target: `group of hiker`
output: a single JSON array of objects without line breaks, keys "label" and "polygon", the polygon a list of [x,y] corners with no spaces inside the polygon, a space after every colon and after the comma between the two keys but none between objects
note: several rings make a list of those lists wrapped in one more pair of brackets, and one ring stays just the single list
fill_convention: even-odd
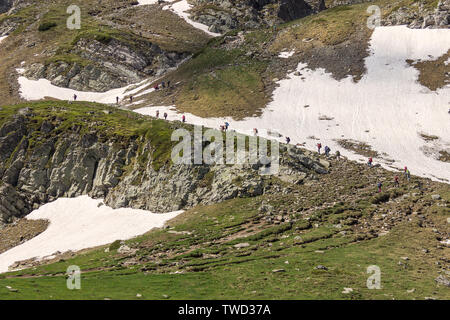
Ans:
[{"label": "group of hiker", "polygon": [[228,131],[228,129],[230,125],[228,122],[223,123],[225,124],[219,126],[220,130],[223,131]]},{"label": "group of hiker", "polygon": [[[409,170],[406,165],[403,170],[403,173],[408,182],[410,181],[411,177],[411,175]],[[396,187],[400,187],[399,177],[400,176],[396,175],[394,177],[394,186]],[[383,186],[382,182],[378,182],[377,185],[378,189],[378,193],[381,193],[382,191],[382,186]],[[371,167],[373,162],[372,158],[369,158],[369,162],[368,163],[369,167]]]},{"label": "group of hiker", "polygon": [[162,80],[161,84],[156,84],[154,87],[154,88],[156,91],[160,89],[160,88],[164,89],[165,88],[170,88],[171,81],[169,80],[168,79],[167,83],[163,81]]},{"label": "group of hiker", "polygon": [[[329,157],[331,150],[332,149],[328,146],[325,146],[324,151],[326,156]],[[317,143],[317,147],[319,155],[321,152],[322,145],[319,141],[319,143]],[[338,151],[336,151],[336,156],[339,160],[340,156],[340,152]]]},{"label": "group of hiker", "polygon": [[[168,116],[167,112],[164,112],[163,116],[166,121]],[[158,109],[156,112],[156,118],[159,118],[160,113]]]},{"label": "group of hiker", "polygon": [[[408,182],[411,180],[411,175],[409,170],[405,165],[403,173]],[[227,121],[219,127],[221,131],[228,131],[230,125]],[[331,151],[330,147],[326,145],[324,149],[324,154],[325,152],[326,157],[329,157]],[[400,186],[398,174],[394,178],[394,186],[398,187]],[[373,158],[369,156],[367,164],[371,169],[373,166]],[[378,192],[381,193],[383,185],[381,181],[377,183]],[[320,142],[316,144],[319,155],[321,154],[322,145]],[[170,87],[170,81],[166,83],[162,82],[161,85],[164,89],[165,86]],[[289,144],[291,141],[290,137],[286,136],[285,138],[286,144]],[[339,160],[341,155],[339,151],[336,151],[336,159]],[[258,129],[254,127],[253,132],[255,136],[258,135]],[[186,121],[186,116],[182,115],[181,120],[184,124]],[[160,114],[160,110],[156,110],[156,118],[159,118]],[[166,121],[168,116],[167,112],[164,112],[163,116]],[[74,100],[75,102],[78,96],[74,93]],[[130,102],[131,104],[134,97],[130,96]],[[156,85],[154,90],[159,90],[158,85]],[[117,103],[119,103],[119,97],[116,97]]]},{"label": "group of hiker", "polygon": [[[169,79],[167,82],[163,81],[159,84],[160,83],[155,84],[154,89],[156,91],[160,90],[162,88],[170,88],[171,82]],[[133,103],[133,96],[131,95],[130,94],[129,99],[130,104]],[[118,105],[120,101],[120,99],[117,95],[116,100],[116,104]],[[76,95],[74,95],[74,99],[76,102]]]},{"label": "group of hiker", "polygon": [[[405,177],[408,182],[409,182],[411,178],[411,174],[408,168],[405,166],[403,170],[404,177]],[[397,174],[394,178],[394,184],[395,188],[400,186],[399,178]],[[373,166],[373,158],[369,156],[367,164],[371,169]],[[327,146],[325,146],[324,150],[327,157],[329,156],[331,149]],[[377,182],[378,192],[382,192],[382,186],[383,186],[381,182]],[[319,155],[321,152],[322,144],[320,143],[321,142],[317,143],[317,148]],[[339,151],[336,151],[336,159],[340,161],[340,156],[341,156]],[[291,139],[286,138],[288,144],[290,140]]]}]

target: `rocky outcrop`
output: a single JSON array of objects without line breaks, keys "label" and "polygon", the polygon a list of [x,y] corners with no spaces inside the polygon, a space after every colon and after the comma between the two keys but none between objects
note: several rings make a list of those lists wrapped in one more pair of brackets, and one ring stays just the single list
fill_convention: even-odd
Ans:
[{"label": "rocky outcrop", "polygon": [[33,64],[26,70],[25,75],[31,79],[39,79],[44,78],[50,80],[54,85],[81,91],[92,91],[101,92],[139,82],[151,76],[159,76],[169,69],[174,67],[181,61],[187,57],[188,53],[165,52],[156,45],[145,41],[135,41],[132,46],[114,39],[104,41],[81,39],[77,43],[71,54],[80,58],[74,61],[61,59],[61,61],[50,62],[46,64]]},{"label": "rocky outcrop", "polygon": [[26,7],[34,3],[32,2],[37,0],[1,0],[0,3],[0,14],[4,13],[13,14]]},{"label": "rocky outcrop", "polygon": [[[382,16],[382,25],[388,26],[399,25],[406,25],[411,28],[448,28],[450,21],[450,0],[439,0],[436,8],[431,10],[426,8],[424,3],[418,1],[407,6],[404,6],[396,9],[386,17]],[[374,2],[374,0],[335,0],[331,3],[330,7]],[[393,3],[392,5],[387,5],[387,10],[392,6],[397,6]]]},{"label": "rocky outcrop", "polygon": [[330,7],[334,7],[338,6],[347,5],[357,4],[371,2],[376,1],[374,0],[334,0],[330,6]]},{"label": "rocky outcrop", "polygon": [[[7,13],[5,14],[11,15],[24,8],[30,5],[30,1],[22,0],[0,0],[0,14]],[[16,17],[12,17],[7,19],[3,19],[0,23],[0,36],[8,35],[18,28],[20,24],[20,18]]]},{"label": "rocky outcrop", "polygon": [[248,0],[244,1],[228,0],[193,0],[194,9],[192,11],[192,18],[197,21],[210,26],[209,30],[213,32],[224,33],[235,28],[252,29],[270,26],[298,19],[325,9],[325,4],[324,0]]},{"label": "rocky outcrop", "polygon": [[450,18],[450,0],[439,0],[437,7],[433,10],[426,10],[422,3],[417,4],[416,6],[402,7],[390,14],[389,16],[382,20],[382,25],[407,25],[411,28],[449,28]]},{"label": "rocky outcrop", "polygon": [[14,0],[3,0],[1,1],[0,2],[0,14],[3,13],[7,12],[12,8]]},{"label": "rocky outcrop", "polygon": [[[79,125],[69,125],[57,116],[45,121],[38,125],[32,111],[25,109],[0,127],[0,221],[8,222],[17,217],[22,217],[41,205],[61,197],[74,197],[87,194],[95,198],[104,198],[106,203],[114,208],[123,207],[130,207],[160,212],[189,208],[199,204],[210,204],[237,197],[250,197],[260,195],[271,190],[271,183],[260,174],[258,165],[229,166],[225,165],[168,165],[155,169],[153,156],[154,146],[145,136],[134,136],[126,139],[118,135],[106,136],[93,127],[84,128],[82,133]],[[290,148],[284,151],[280,164],[279,179],[289,183],[301,183],[317,174],[327,173],[326,168],[305,151],[295,148]]]}]

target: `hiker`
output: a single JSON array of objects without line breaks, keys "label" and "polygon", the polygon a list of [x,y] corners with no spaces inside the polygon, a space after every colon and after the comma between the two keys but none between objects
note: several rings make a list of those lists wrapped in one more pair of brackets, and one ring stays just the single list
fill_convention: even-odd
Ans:
[{"label": "hiker", "polygon": [[371,167],[372,167],[373,161],[372,157],[371,156],[368,160],[368,166]]},{"label": "hiker", "polygon": [[377,186],[378,186],[378,192],[381,193],[382,189],[382,184],[380,181]]},{"label": "hiker", "polygon": [[322,147],[321,143],[318,143],[317,145],[319,155],[320,153],[321,147]]},{"label": "hiker", "polygon": [[225,125],[220,125],[220,129],[221,131],[225,131]]},{"label": "hiker", "polygon": [[116,100],[116,104],[119,104],[119,97],[117,95]]},{"label": "hiker", "polygon": [[340,160],[340,152],[338,149],[336,152],[336,159],[339,160]]},{"label": "hiker", "polygon": [[395,187],[399,187],[399,178],[400,177],[396,176],[394,178],[394,183]]},{"label": "hiker", "polygon": [[75,93],[74,95],[74,101],[78,100],[77,99],[77,95]]},{"label": "hiker", "polygon": [[325,146],[325,150],[324,148],[325,152],[325,155],[328,157],[331,150],[328,146]]},{"label": "hiker", "polygon": [[165,82],[163,80],[161,84],[162,88],[165,88]]},{"label": "hiker", "polygon": [[227,122],[225,122],[225,128],[227,131],[229,127],[229,123]]},{"label": "hiker", "polygon": [[157,83],[154,87],[155,91],[159,90],[159,87]]},{"label": "hiker", "polygon": [[133,103],[133,96],[130,96],[129,99],[130,99],[130,103]]},{"label": "hiker", "polygon": [[254,128],[253,130],[255,137],[258,133],[258,132],[257,128]]},{"label": "hiker", "polygon": [[168,115],[165,111],[164,113],[164,119],[167,120],[167,117]]},{"label": "hiker", "polygon": [[159,110],[157,110],[156,113],[156,117],[159,118]]},{"label": "hiker", "polygon": [[289,144],[290,142],[290,138],[288,137],[284,138],[286,139],[286,144]]},{"label": "hiker", "polygon": [[182,121],[183,123],[186,122],[186,118],[184,114],[182,117]]},{"label": "hiker", "polygon": [[167,87],[170,88],[170,84],[171,82],[169,79],[167,82]]},{"label": "hiker", "polygon": [[408,181],[410,181],[410,177],[411,178],[409,169],[407,169],[406,173],[406,177]]}]

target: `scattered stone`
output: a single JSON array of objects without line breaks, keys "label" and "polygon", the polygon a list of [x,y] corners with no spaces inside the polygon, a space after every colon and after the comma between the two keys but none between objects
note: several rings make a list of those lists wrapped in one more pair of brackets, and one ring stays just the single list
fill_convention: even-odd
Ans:
[{"label": "scattered stone", "polygon": [[137,298],[141,298],[142,296],[142,295],[138,293],[136,296]]},{"label": "scattered stone", "polygon": [[121,245],[117,251],[118,253],[123,254],[132,254],[136,253],[137,249],[133,249],[126,245]]},{"label": "scattered stone", "polygon": [[179,231],[171,230],[167,232],[169,233],[179,235],[191,235],[192,233],[188,231]]},{"label": "scattered stone", "polygon": [[443,275],[439,275],[435,280],[437,283],[445,286],[450,287],[450,280]]},{"label": "scattered stone", "polygon": [[409,290],[407,290],[407,293],[414,293],[415,292],[415,288]]},{"label": "scattered stone", "polygon": [[163,297],[164,299],[168,299],[171,297],[168,295],[164,294]]},{"label": "scattered stone", "polygon": [[351,288],[343,288],[345,289],[341,292],[344,294],[347,294],[353,292],[353,289]]},{"label": "scattered stone", "polygon": [[285,269],[275,269],[271,271],[274,273],[286,272],[285,271]]},{"label": "scattered stone", "polygon": [[319,265],[314,268],[317,270],[328,270],[328,268],[322,265]]},{"label": "scattered stone", "polygon": [[240,243],[233,246],[236,248],[245,248],[250,246],[250,244],[248,243]]},{"label": "scattered stone", "polygon": [[433,200],[440,200],[441,198],[442,197],[438,194],[433,195],[431,196]]}]

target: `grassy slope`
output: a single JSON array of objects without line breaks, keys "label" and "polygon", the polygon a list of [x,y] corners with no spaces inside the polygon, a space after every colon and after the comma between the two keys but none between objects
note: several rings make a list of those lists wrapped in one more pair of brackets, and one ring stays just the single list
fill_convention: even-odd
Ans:
[{"label": "grassy slope", "polygon": [[[434,283],[438,268],[435,264],[449,249],[434,250],[429,254],[421,253],[421,248],[434,246],[436,240],[432,230],[419,230],[414,219],[395,227],[391,233],[383,237],[347,245],[348,240],[330,239],[320,239],[302,247],[290,247],[279,243],[292,241],[293,232],[285,232],[290,237],[275,242],[271,248],[260,249],[246,257],[237,257],[239,250],[235,249],[233,255],[222,260],[201,258],[193,254],[184,257],[192,265],[206,265],[206,270],[187,271],[183,274],[170,274],[166,271],[141,272],[139,266],[130,268],[114,267],[108,271],[96,271],[95,268],[112,266],[121,260],[101,249],[63,262],[17,273],[11,278],[0,280],[0,298],[5,299],[99,299],[107,298],[118,299],[134,299],[139,292],[146,299],[163,299],[163,295],[168,295],[172,299],[393,299],[422,299],[429,297],[444,299],[450,298],[448,289]],[[216,233],[207,221],[195,219],[195,215],[203,214],[203,218],[219,216],[219,225],[215,228],[222,229],[227,225],[220,216],[227,214],[227,218],[234,217],[238,221],[247,212],[242,212],[242,200],[234,200],[212,208],[196,208],[190,223],[177,225],[176,229],[207,233],[196,236],[210,238]],[[66,290],[64,272],[68,265],[81,265],[83,270],[94,270],[82,274],[82,291]],[[160,242],[166,247],[174,246],[179,247],[184,241],[175,239],[184,237],[171,235],[165,231],[157,231],[132,242],[148,241],[155,246]],[[382,290],[369,290],[366,286],[367,275],[366,268],[371,265],[378,265],[382,271]],[[443,219],[445,213],[441,210],[433,215],[435,219]],[[353,294],[342,294],[343,287],[354,288]],[[314,269],[319,264],[327,266],[328,271]],[[7,292],[5,285],[11,286],[20,292]],[[281,273],[273,273],[272,269],[286,269]],[[402,261],[402,256],[408,256],[410,260]],[[407,266],[399,265],[399,260]],[[406,291],[416,289],[411,294]]]},{"label": "grassy slope", "polygon": [[[387,179],[385,185],[394,193],[391,183],[393,174],[382,170],[366,172],[359,169],[358,165],[332,163],[335,168],[330,175],[308,186],[292,187],[301,194],[246,199],[235,199],[222,204],[190,210],[171,224],[176,231],[190,231],[193,235],[177,235],[165,230],[157,230],[127,243],[140,249],[138,256],[143,259],[138,266],[124,267],[119,264],[129,259],[120,255],[114,250],[108,253],[102,248],[88,251],[78,256],[56,263],[10,274],[0,280],[0,298],[9,299],[73,298],[78,299],[135,299],[138,292],[148,299],[162,299],[164,294],[174,299],[205,298],[238,298],[261,299],[265,298],[308,299],[318,298],[335,299],[422,299],[426,297],[449,299],[448,288],[436,285],[434,281],[443,265],[448,268],[449,248],[440,248],[432,225],[448,234],[449,226],[446,220],[450,215],[448,208],[450,193],[447,185],[428,183],[424,194],[412,195],[418,192],[413,183],[403,186],[401,191],[412,196],[399,204],[395,201],[372,205],[375,185],[379,178]],[[196,100],[201,114],[208,112],[211,102],[230,110],[225,103],[239,98],[233,88],[224,91],[227,95],[215,98],[216,88],[210,84],[220,82],[208,77],[211,70],[216,70],[221,79],[231,79],[234,86],[252,87],[244,83],[261,83],[251,78],[247,79],[238,77],[248,66],[264,67],[266,62],[244,58],[238,53],[240,67],[233,66],[234,53],[207,48],[181,69],[179,74],[180,80],[189,79],[183,90],[191,83],[194,91],[202,93]],[[123,111],[114,111],[114,117],[104,116],[101,110],[108,108],[98,105],[98,112],[91,116],[85,112],[94,105],[83,104],[67,105],[58,102],[59,106],[71,109],[69,122],[86,123],[83,119],[100,121],[99,128],[127,137],[148,130],[148,124],[144,120]],[[397,221],[391,232],[382,237],[372,238],[363,222],[375,223],[383,214],[394,215],[396,211],[405,212],[418,203],[427,203],[434,192],[442,195],[445,208],[434,203],[419,207],[429,224],[424,228],[418,227],[418,215],[406,215]],[[265,224],[258,217],[258,208],[263,200],[274,204],[278,213],[283,213],[283,203],[295,202],[287,205],[288,214],[298,215],[299,221],[292,227]],[[64,273],[67,267],[74,264],[81,266],[84,271],[81,291],[66,290]],[[367,277],[366,268],[370,265],[378,265],[382,271],[382,290],[368,290],[365,285]],[[178,98],[189,106],[195,95],[190,90],[182,92]],[[246,43],[268,36],[267,31],[256,31],[247,36]],[[56,103],[34,104],[43,117],[47,117],[49,108]],[[240,242],[249,242],[251,247],[234,250],[233,245]],[[3,108],[0,115],[12,114],[17,109]],[[344,287],[351,287],[355,291],[350,294],[341,294]],[[274,47],[274,52],[287,46],[278,38],[279,47]],[[319,264],[327,266],[329,271],[313,269]],[[305,217],[313,217],[313,226],[304,221]],[[8,292],[7,285],[17,288],[19,292]],[[259,93],[251,99],[267,99]],[[336,228],[335,224],[342,220],[343,229]],[[272,270],[281,268],[286,271],[273,274]],[[349,232],[344,237],[338,233],[343,230]],[[163,145],[166,137],[158,135]],[[334,204],[339,198],[344,204]],[[293,239],[301,235],[300,243]],[[184,274],[169,274],[180,270]],[[251,234],[250,238],[238,238],[246,235]],[[429,253],[425,254],[423,248],[429,249]],[[352,224],[354,219],[362,223]],[[342,14],[351,10],[340,10]],[[329,25],[320,21],[319,25]]]},{"label": "grassy slope", "polygon": [[[149,299],[163,299],[165,294],[174,299],[218,298],[279,299],[406,299],[432,297],[442,299],[450,298],[448,288],[437,285],[434,280],[448,265],[449,250],[438,243],[450,230],[446,219],[450,217],[450,191],[449,186],[414,177],[409,184],[402,179],[400,188],[395,188],[392,183],[395,173],[378,168],[368,169],[365,165],[332,160],[331,173],[303,185],[287,185],[272,177],[274,187],[282,185],[290,192],[277,192],[254,198],[235,199],[214,205],[197,207],[186,212],[169,223],[171,228],[151,231],[140,237],[127,241],[128,245],[139,250],[135,256],[117,254],[118,244],[97,248],[87,250],[76,256],[68,255],[49,264],[0,276],[0,299],[134,299],[138,293]],[[90,128],[107,135],[118,136],[118,143],[126,143],[126,138],[150,132],[163,145],[167,145],[168,136],[165,132],[174,125],[118,110],[109,115],[103,113],[105,106],[81,103],[71,104],[46,102],[31,104],[37,122],[56,116],[65,119],[66,126],[93,124]],[[65,288],[65,271],[70,264],[82,267],[82,291],[71,291]],[[370,290],[366,288],[366,268],[371,265],[378,265],[382,272],[382,290]],[[258,209],[262,202],[274,206],[274,218],[280,216],[292,222],[267,222]],[[7,107],[0,111],[0,124],[22,106]],[[383,181],[385,191],[380,195],[375,192],[377,181]],[[248,248],[236,249],[233,245],[244,242],[250,243]],[[444,198],[440,201],[431,201],[431,195],[438,193]],[[343,287],[354,288],[353,294],[342,294]],[[316,265],[325,265],[329,270],[315,270]],[[10,286],[20,291],[11,293],[5,286]],[[376,237],[385,230],[391,230],[387,235]],[[285,272],[273,273],[273,269],[284,269]],[[422,189],[417,186],[420,180]]]}]

